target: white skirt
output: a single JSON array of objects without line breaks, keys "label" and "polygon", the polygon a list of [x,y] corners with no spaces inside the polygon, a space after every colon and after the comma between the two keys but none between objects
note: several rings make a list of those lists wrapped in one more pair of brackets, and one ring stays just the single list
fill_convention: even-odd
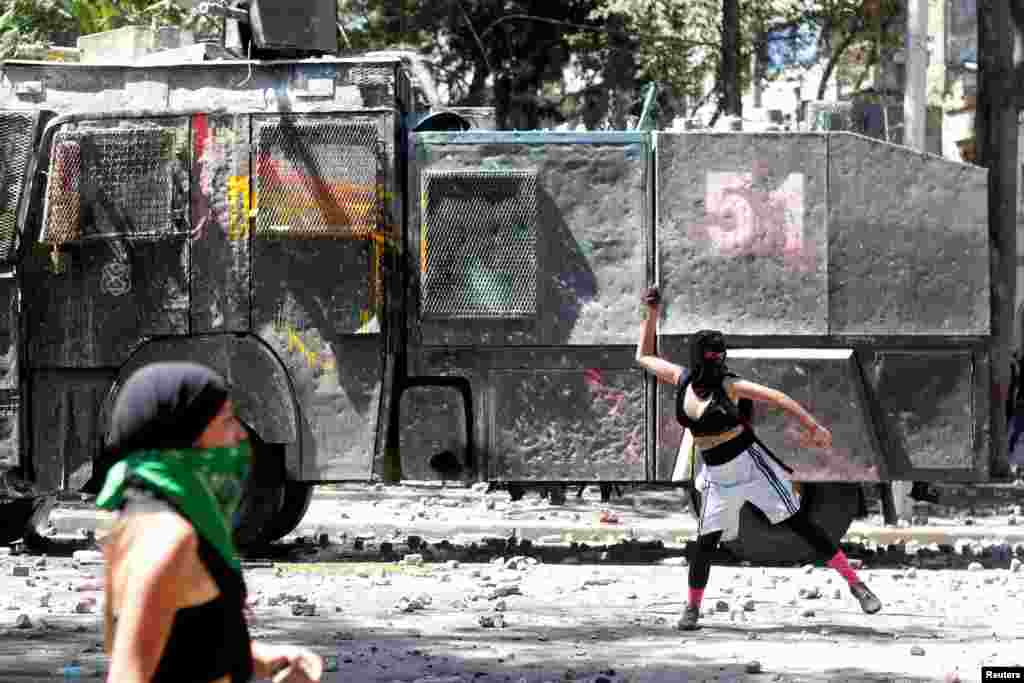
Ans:
[{"label": "white skirt", "polygon": [[694,483],[702,495],[702,508],[700,516],[700,536],[722,530],[722,541],[735,540],[739,534],[740,511],[745,502],[749,502],[763,512],[773,525],[789,518],[798,511],[800,503],[791,483],[786,477],[785,471],[756,444],[751,444],[747,449],[726,464],[719,466],[703,466]]}]

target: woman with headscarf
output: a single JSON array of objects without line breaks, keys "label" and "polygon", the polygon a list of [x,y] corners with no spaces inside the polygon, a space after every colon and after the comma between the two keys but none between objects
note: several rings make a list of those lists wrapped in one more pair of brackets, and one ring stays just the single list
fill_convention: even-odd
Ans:
[{"label": "woman with headscarf", "polygon": [[700,512],[696,550],[689,567],[689,594],[686,608],[677,626],[681,630],[697,630],[703,593],[709,579],[711,556],[720,541],[738,537],[740,508],[748,501],[762,511],[771,523],[784,525],[807,542],[816,552],[819,558],[840,573],[865,612],[874,613],[881,609],[881,603],[850,566],[845,555],[823,530],[802,513],[792,485],[781,466],[758,445],[747,421],[735,404],[742,399],[766,402],[795,416],[807,431],[802,443],[822,448],[831,448],[831,432],[821,425],[798,403],[782,392],[740,378],[729,372],[725,364],[727,349],[723,333],[705,329],[696,333],[691,342],[689,371],[656,355],[655,336],[660,298],[657,288],[649,288],[642,297],[647,309],[636,358],[639,365],[663,382],[679,387],[676,407],[677,419],[692,435],[695,446],[705,465],[695,485],[702,490],[702,508]]},{"label": "woman with headscarf", "polygon": [[113,683],[174,682],[207,683],[243,683],[257,677],[300,683],[319,680],[323,664],[316,654],[299,647],[274,647],[251,641],[244,612],[246,593],[240,561],[232,540],[232,518],[239,505],[250,468],[250,451],[246,430],[236,418],[224,379],[207,367],[189,363],[158,363],[138,369],[122,386],[112,412],[104,456],[105,479],[97,500],[98,507],[117,512],[111,531],[102,541],[106,558],[106,641],[111,660],[108,680]]}]

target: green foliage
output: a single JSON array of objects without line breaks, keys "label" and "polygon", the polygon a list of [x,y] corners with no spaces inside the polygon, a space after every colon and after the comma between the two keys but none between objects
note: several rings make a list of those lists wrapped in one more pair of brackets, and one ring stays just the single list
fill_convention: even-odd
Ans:
[{"label": "green foliage", "polygon": [[174,0],[0,0],[0,58],[11,58],[22,47],[47,45],[53,35],[63,33],[86,35],[132,25],[194,27],[190,12]]}]

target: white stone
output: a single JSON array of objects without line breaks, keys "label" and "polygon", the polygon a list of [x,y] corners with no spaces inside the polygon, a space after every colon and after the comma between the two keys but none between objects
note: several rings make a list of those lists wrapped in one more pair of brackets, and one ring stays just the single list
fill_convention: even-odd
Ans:
[{"label": "white stone", "polygon": [[73,561],[79,564],[86,565],[102,565],[104,562],[104,558],[102,553],[98,551],[80,550],[82,551],[75,551],[72,556]]}]

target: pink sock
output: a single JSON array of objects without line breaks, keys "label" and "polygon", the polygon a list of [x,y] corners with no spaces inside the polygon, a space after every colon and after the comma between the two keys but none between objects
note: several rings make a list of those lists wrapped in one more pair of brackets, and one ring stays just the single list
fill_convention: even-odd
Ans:
[{"label": "pink sock", "polygon": [[694,607],[699,607],[701,603],[705,588],[704,589],[689,588],[689,606]]},{"label": "pink sock", "polygon": [[845,555],[842,550],[839,550],[832,559],[829,560],[827,564],[834,569],[850,584],[859,582],[859,579],[855,571],[851,568]]}]

